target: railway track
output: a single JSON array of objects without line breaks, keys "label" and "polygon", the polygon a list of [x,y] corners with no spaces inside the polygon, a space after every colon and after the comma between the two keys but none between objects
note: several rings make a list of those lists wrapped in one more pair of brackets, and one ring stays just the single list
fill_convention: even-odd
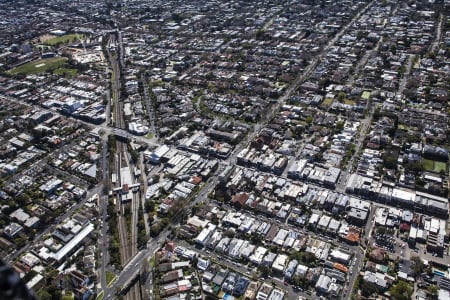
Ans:
[{"label": "railway track", "polygon": [[[126,266],[129,261],[137,254],[137,224],[139,204],[139,197],[134,193],[132,197],[131,204],[123,203],[121,193],[116,194],[116,208],[118,212],[118,227],[120,243],[120,254],[122,266]],[[123,104],[121,100],[121,75],[119,58],[121,54],[116,51],[112,51],[108,50],[112,71],[112,93],[113,117],[114,127],[126,130],[126,125],[123,116]],[[129,151],[128,153],[127,143],[119,140],[116,140],[116,167],[117,181],[120,187],[123,181],[122,169],[128,167],[132,174],[133,168]],[[135,284],[124,297],[129,300],[141,299],[139,285]],[[127,223],[127,217],[125,213],[128,206],[131,206],[131,221],[129,227]],[[115,35],[110,35],[110,44],[115,41]],[[131,176],[131,177],[134,182],[134,176]]]}]

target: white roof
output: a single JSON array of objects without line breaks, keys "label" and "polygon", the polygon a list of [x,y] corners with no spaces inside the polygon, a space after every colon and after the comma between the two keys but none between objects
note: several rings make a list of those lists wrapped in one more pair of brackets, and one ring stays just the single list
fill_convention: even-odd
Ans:
[{"label": "white roof", "polygon": [[24,256],[20,258],[20,261],[24,263],[30,267],[32,267],[38,263],[40,262],[39,258],[38,258],[34,255],[28,252]]},{"label": "white roof", "polygon": [[56,260],[59,261],[63,258],[75,247],[88,235],[94,230],[94,224],[90,224],[87,226],[78,234],[70,241],[56,253],[51,256]]},{"label": "white roof", "polygon": [[261,263],[262,260],[267,251],[267,249],[263,247],[259,246],[255,251],[250,257],[250,260],[253,262],[258,264]]},{"label": "white roof", "polygon": [[157,157],[159,158],[165,155],[170,149],[167,145],[161,145],[160,147],[156,148],[152,154]]},{"label": "white roof", "polygon": [[395,188],[394,188],[392,193],[392,197],[395,198],[400,199],[404,201],[414,201],[416,196],[416,193],[413,191],[406,190]]},{"label": "white roof", "polygon": [[285,293],[282,290],[275,288],[272,292],[268,298],[270,300],[282,300],[284,296]]},{"label": "white roof", "polygon": [[330,255],[335,259],[337,259],[343,261],[349,261],[351,257],[351,254],[346,253],[336,249],[333,249]]},{"label": "white roof", "polygon": [[279,271],[283,271],[286,265],[288,260],[288,256],[283,254],[279,254],[276,258],[274,262],[273,263],[272,268]]},{"label": "white roof", "polygon": [[31,289],[37,284],[44,278],[41,274],[38,274],[31,279],[31,280],[26,283],[27,288],[30,289]]},{"label": "white roof", "polygon": [[21,223],[25,223],[30,217],[22,208],[18,208],[18,209],[11,213],[10,216],[10,217],[15,218],[21,222]]}]

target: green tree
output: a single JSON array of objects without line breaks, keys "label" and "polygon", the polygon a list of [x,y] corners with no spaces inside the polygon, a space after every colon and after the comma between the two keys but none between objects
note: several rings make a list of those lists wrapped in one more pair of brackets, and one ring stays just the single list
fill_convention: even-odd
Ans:
[{"label": "green tree", "polygon": [[306,287],[306,283],[305,278],[301,277],[297,275],[294,275],[291,280],[292,284],[296,286],[304,288]]},{"label": "green tree", "polygon": [[378,292],[377,288],[374,285],[363,280],[362,281],[360,287],[361,292],[362,296],[363,296],[366,298],[370,297],[373,294]]},{"label": "green tree", "polygon": [[397,158],[395,156],[391,155],[387,155],[383,157],[383,166],[388,169],[396,169],[397,165]]},{"label": "green tree", "polygon": [[339,92],[337,96],[337,100],[338,102],[343,103],[346,97],[346,94],[343,92]]},{"label": "green tree", "polygon": [[27,272],[23,278],[23,282],[27,282],[37,275],[38,273],[36,271],[32,270],[28,272]]},{"label": "green tree", "polygon": [[145,203],[145,210],[147,213],[150,212],[154,211],[155,207],[155,202],[151,200],[149,202],[148,199]]},{"label": "green tree", "polygon": [[323,160],[323,153],[321,152],[317,152],[314,156],[315,161],[320,162]]},{"label": "green tree", "polygon": [[316,261],[316,258],[314,254],[310,252],[305,252],[301,259],[302,263],[304,263],[310,267],[314,266]]},{"label": "green tree", "polygon": [[383,226],[378,227],[376,229],[376,233],[381,234],[385,234],[386,232],[386,228]]},{"label": "green tree", "polygon": [[439,288],[435,285],[429,285],[426,289],[431,299],[437,299],[438,292]]},{"label": "green tree", "polygon": [[59,287],[55,286],[50,286],[48,289],[48,290],[52,295],[52,299],[54,300],[58,300],[62,298],[62,293]]},{"label": "green tree", "polygon": [[150,228],[150,235],[153,237],[157,236],[160,232],[161,231],[161,227],[159,223],[157,223],[153,224]]},{"label": "green tree", "polygon": [[172,13],[172,15],[171,16],[173,21],[179,23],[183,20],[183,18],[180,14],[176,13]]},{"label": "green tree", "polygon": [[205,299],[206,300],[217,300],[219,299],[216,295],[212,294],[208,294],[210,293],[206,294]]},{"label": "green tree", "polygon": [[294,259],[298,261],[301,261],[303,256],[303,253],[295,250],[292,250],[289,254],[289,256],[290,260],[294,260]]},{"label": "green tree", "polygon": [[136,164],[139,158],[139,152],[135,150],[131,150],[130,152],[131,158],[134,164]]},{"label": "green tree", "polygon": [[225,236],[230,238],[234,237],[235,233],[233,230],[226,230],[224,233]]},{"label": "green tree", "polygon": [[263,40],[265,35],[265,31],[261,29],[259,30],[255,33],[255,38],[258,40]]},{"label": "green tree", "polygon": [[424,270],[424,264],[420,257],[418,256],[413,256],[411,259],[411,260],[413,263],[412,268],[414,277],[415,276],[417,276],[421,274]]},{"label": "green tree", "polygon": [[344,125],[344,122],[342,121],[337,121],[335,125],[335,127],[336,131],[340,131],[339,132],[343,129]]},{"label": "green tree", "polygon": [[28,195],[24,193],[21,194],[16,197],[16,199],[17,203],[21,206],[23,206],[27,205],[30,201],[30,199]]},{"label": "green tree", "polygon": [[422,163],[420,162],[413,162],[411,161],[406,164],[406,169],[417,174],[418,173],[424,171],[424,167]]},{"label": "green tree", "polygon": [[160,176],[158,175],[153,175],[152,178],[153,183],[158,183],[160,180]]},{"label": "green tree", "polygon": [[258,266],[258,270],[261,274],[261,277],[265,278],[270,275],[271,275],[272,271],[272,269],[264,265],[260,265]]},{"label": "green tree", "polygon": [[47,290],[43,288],[43,289],[40,290],[37,294],[38,298],[41,300],[52,300],[52,296]]},{"label": "green tree", "polygon": [[391,294],[392,299],[397,300],[407,300],[411,299],[411,298],[413,291],[411,287],[409,286],[407,282],[400,280],[397,284],[392,286],[389,290],[390,296]]}]

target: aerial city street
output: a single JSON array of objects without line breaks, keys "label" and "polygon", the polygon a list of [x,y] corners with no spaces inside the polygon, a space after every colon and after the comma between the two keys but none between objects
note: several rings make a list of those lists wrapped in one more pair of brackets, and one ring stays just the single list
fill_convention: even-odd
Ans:
[{"label": "aerial city street", "polygon": [[20,276],[22,282],[39,300],[161,300],[179,300],[426,299],[450,300],[449,212],[450,88],[450,0],[192,0],[76,0],[0,0],[0,258]]}]

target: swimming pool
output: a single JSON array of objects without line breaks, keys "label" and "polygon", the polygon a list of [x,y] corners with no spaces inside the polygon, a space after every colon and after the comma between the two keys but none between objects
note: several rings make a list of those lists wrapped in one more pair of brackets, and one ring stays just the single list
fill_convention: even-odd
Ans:
[{"label": "swimming pool", "polygon": [[437,269],[433,270],[433,273],[436,275],[444,277],[446,274],[443,272],[439,270],[435,270]]}]

